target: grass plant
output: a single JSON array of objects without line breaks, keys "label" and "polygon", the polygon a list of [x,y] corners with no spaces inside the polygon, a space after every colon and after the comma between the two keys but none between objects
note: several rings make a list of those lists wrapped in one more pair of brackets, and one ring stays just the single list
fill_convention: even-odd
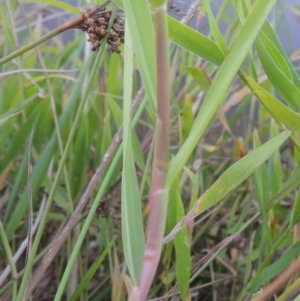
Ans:
[{"label": "grass plant", "polygon": [[[0,192],[0,301],[39,300],[129,300],[133,301],[156,300],[295,300],[299,286],[300,154],[300,81],[297,62],[297,51],[290,57],[279,37],[278,24],[287,28],[283,1],[267,0],[222,1],[196,0],[187,6],[170,0],[133,1],[127,0],[104,1],[85,7],[83,2],[79,8],[59,1],[13,1],[4,2],[5,9],[0,10]],[[54,28],[48,29],[44,18],[46,14],[53,18]],[[299,8],[290,6],[290,11],[297,15]]]}]

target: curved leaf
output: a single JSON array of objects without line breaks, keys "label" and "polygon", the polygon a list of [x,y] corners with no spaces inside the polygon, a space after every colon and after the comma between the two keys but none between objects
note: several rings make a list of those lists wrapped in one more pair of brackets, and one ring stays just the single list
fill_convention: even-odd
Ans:
[{"label": "curved leaf", "polygon": [[219,202],[224,196],[235,188],[251,175],[252,175],[255,170],[273,154],[290,135],[290,133],[283,132],[282,133],[251,152],[227,169],[209,189],[198,199],[193,208],[174,228],[164,240],[165,243],[173,239],[175,234],[179,232],[185,225],[197,216],[210,208]]},{"label": "curved leaf", "polygon": [[267,52],[270,56],[272,59],[284,74],[290,81],[293,81],[293,78],[291,72],[287,63],[284,59],[284,58],[280,52],[270,39],[268,38],[266,34],[262,31],[261,34],[260,34],[265,47]]},{"label": "curved leaf", "polygon": [[[193,151],[203,133],[213,117],[223,99],[226,92],[250,48],[269,12],[276,1],[274,0],[270,1],[258,0],[254,5],[233,45],[225,59],[208,93],[196,118],[192,129],[189,136],[176,155],[171,162],[167,178],[167,187],[171,186],[172,182],[181,171],[184,165]],[[198,49],[202,44],[195,41]],[[190,48],[188,50],[194,49],[189,43]],[[187,34],[191,31],[187,29]]]},{"label": "curved leaf", "polygon": [[173,42],[179,46],[200,57],[218,66],[220,66],[224,60],[224,56],[219,49],[216,43],[211,40],[202,34],[191,28],[168,16],[169,33],[169,37]]},{"label": "curved leaf", "polygon": [[187,70],[187,71],[194,79],[204,92],[207,93],[211,85],[211,83],[210,79],[204,70],[198,67],[190,66],[184,68]]},{"label": "curved leaf", "polygon": [[265,268],[261,273],[256,279],[248,291],[253,293],[258,291],[260,287],[261,287],[265,284],[270,280],[278,275],[286,269],[299,254],[300,250],[300,242],[298,241],[287,251],[280,256],[280,258],[271,265]]},{"label": "curved leaf", "polygon": [[[277,65],[275,61],[269,56],[270,50],[266,49],[258,38],[256,41],[256,46],[261,62],[268,77],[274,87],[289,104],[295,107],[300,108],[300,91],[290,80],[283,71],[287,72],[287,65],[283,66],[282,61],[280,65]],[[276,61],[278,62],[280,58]]]},{"label": "curved leaf", "polygon": [[253,92],[256,96],[270,113],[275,120],[283,124],[288,127],[297,131],[300,131],[300,115],[291,110],[275,97],[269,93],[250,77],[244,75],[245,80],[246,80],[248,85]]},{"label": "curved leaf", "polygon": [[263,24],[262,31],[268,38],[273,44],[280,53],[288,66],[293,78],[293,82],[296,86],[300,86],[300,78],[298,74],[290,60],[283,47],[277,35],[268,20]]}]

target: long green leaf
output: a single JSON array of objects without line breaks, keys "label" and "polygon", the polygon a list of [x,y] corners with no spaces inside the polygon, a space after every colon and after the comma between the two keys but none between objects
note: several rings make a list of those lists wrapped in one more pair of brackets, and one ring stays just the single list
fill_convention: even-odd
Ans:
[{"label": "long green leaf", "polygon": [[22,2],[33,3],[40,3],[47,4],[53,6],[54,6],[63,10],[66,10],[72,13],[79,14],[80,14],[80,10],[76,7],[64,2],[55,0],[26,0]]},{"label": "long green leaf", "polygon": [[288,65],[293,78],[293,82],[298,88],[300,85],[300,78],[298,74],[290,60],[286,52],[277,35],[269,22],[270,21],[266,21],[262,28],[262,30],[263,32],[274,45],[278,51],[279,51],[286,63]]},{"label": "long green leaf", "polygon": [[123,98],[124,102],[123,117],[124,124],[123,137],[123,160],[122,183],[122,234],[124,249],[124,254],[129,271],[135,285],[137,285],[141,270],[145,245],[145,240],[143,230],[143,226],[140,195],[139,191],[132,146],[131,107],[132,89],[133,57],[133,47],[131,37],[129,31],[126,30],[125,45],[124,85]]},{"label": "long green leaf", "polygon": [[265,284],[270,280],[275,277],[287,268],[292,262],[295,258],[299,256],[300,248],[300,242],[298,241],[287,251],[280,256],[280,258],[271,265],[265,268],[257,278],[249,289],[250,290],[248,291],[253,293],[258,291],[260,287],[261,287]]},{"label": "long green leaf", "polygon": [[229,192],[236,187],[246,179],[264,162],[273,154],[290,135],[290,133],[284,132],[272,139],[248,154],[225,171],[211,187],[198,199],[196,204],[193,210],[198,214],[203,212],[214,205],[223,197]]},{"label": "long green leaf", "polygon": [[142,0],[139,1],[123,0],[123,4],[126,17],[132,38],[139,69],[146,93],[150,102],[152,113],[156,111],[156,64],[154,63],[156,60],[154,30],[149,7],[148,1]]},{"label": "long green leaf", "polygon": [[274,52],[276,51],[273,47],[273,56],[278,56],[277,61],[283,62],[279,65],[277,65],[270,55],[271,51],[271,43],[267,44],[269,45],[268,49],[264,47],[261,41],[257,39],[255,44],[262,64],[267,75],[269,79],[274,87],[288,103],[294,107],[299,108],[300,106],[300,91],[286,75],[285,75],[289,70],[287,66],[282,64],[285,62],[281,59],[279,52]]},{"label": "long green leaf", "polygon": [[216,204],[228,193],[235,188],[251,175],[257,168],[271,156],[290,135],[290,133],[284,132],[272,139],[248,154],[225,171],[218,179],[197,201],[193,209],[182,219],[165,239],[165,242],[170,241],[179,230],[198,215],[202,213]]},{"label": "long green leaf", "polygon": [[[0,169],[0,174],[7,166],[15,157],[20,151],[25,143],[30,132],[34,126],[35,122],[40,117],[33,113],[23,124],[22,128],[17,132],[13,138],[9,148],[4,156],[1,160]],[[37,105],[37,109],[41,109],[40,108],[43,104],[41,103]]]},{"label": "long green leaf", "polygon": [[271,206],[281,200],[288,195],[289,195],[290,192],[296,188],[298,188],[300,184],[300,165],[298,165],[294,170],[292,173],[284,183],[281,188],[276,194],[272,196],[271,200],[268,205]]},{"label": "long green leaf", "polygon": [[77,287],[77,289],[69,300],[70,301],[74,301],[78,300],[84,290],[88,288],[87,287],[92,278],[99,268],[100,264],[101,264],[111,248],[115,239],[114,239],[112,240],[111,240],[103,251],[99,256],[94,262],[86,274]]},{"label": "long green leaf", "polygon": [[293,79],[291,71],[288,65],[280,51],[275,45],[263,31],[261,31],[260,36],[265,47],[268,53],[272,59],[284,74],[290,81],[293,81]]},{"label": "long green leaf", "polygon": [[[174,244],[175,242],[176,264],[175,269],[181,297],[184,301],[187,296],[189,285],[189,281],[191,270],[190,242],[189,241],[188,230],[186,226],[178,234],[175,238]],[[179,193],[177,190],[176,202],[177,220],[181,220],[184,216],[184,210],[182,201]]]},{"label": "long green leaf", "polygon": [[196,119],[190,135],[177,154],[171,162],[168,174],[167,181],[168,188],[179,173],[195,147],[215,113],[235,75],[248,52],[260,29],[267,17],[269,12],[276,1],[274,0],[270,1],[258,0],[253,7],[238,35],[233,45],[225,59],[205,99],[198,115]]},{"label": "long green leaf", "polygon": [[211,40],[204,35],[172,18],[168,17],[169,34],[169,38],[176,44],[194,54],[218,66],[220,66],[224,60],[224,56],[218,47],[216,43]]},{"label": "long green leaf", "polygon": [[208,0],[203,0],[203,4],[204,4],[206,9],[209,22],[211,31],[214,38],[219,48],[224,56],[228,53],[228,49],[226,45],[225,41],[221,32],[215,19]]},{"label": "long green leaf", "polygon": [[248,85],[256,96],[270,113],[276,121],[281,123],[290,128],[295,130],[300,131],[300,114],[296,113],[284,105],[284,104],[271,94],[269,93],[250,77],[244,75]]}]

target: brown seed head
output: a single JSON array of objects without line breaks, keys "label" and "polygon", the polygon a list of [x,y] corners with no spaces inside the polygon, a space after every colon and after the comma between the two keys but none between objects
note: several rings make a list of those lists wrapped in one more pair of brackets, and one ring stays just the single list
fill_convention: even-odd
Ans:
[{"label": "brown seed head", "polygon": [[106,35],[107,31],[104,29],[100,27],[96,27],[95,30],[95,31],[100,37],[104,37]]},{"label": "brown seed head", "polygon": [[88,18],[85,22],[87,25],[92,26],[94,25],[94,19],[90,18]]},{"label": "brown seed head", "polygon": [[102,25],[102,24],[106,25],[109,23],[104,19],[106,18],[100,17],[98,20],[99,24]]}]

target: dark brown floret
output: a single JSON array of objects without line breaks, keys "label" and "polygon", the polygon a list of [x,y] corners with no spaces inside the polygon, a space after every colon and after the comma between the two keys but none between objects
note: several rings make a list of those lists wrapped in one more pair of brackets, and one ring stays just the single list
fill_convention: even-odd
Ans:
[{"label": "dark brown floret", "polygon": [[107,32],[104,28],[100,27],[95,27],[94,29],[97,34],[101,37],[103,38],[107,33]]},{"label": "dark brown floret", "polygon": [[110,20],[113,11],[95,4],[92,8],[90,7],[85,9],[82,13],[83,24],[81,28],[85,31],[87,31],[89,37],[88,40],[91,44],[92,51],[98,51],[100,46],[99,40],[100,42],[108,33],[107,44],[109,45],[108,49],[112,52],[121,53],[119,47],[124,41],[124,30],[125,32],[124,20],[120,16],[116,16],[111,30],[107,33],[107,26]]}]

